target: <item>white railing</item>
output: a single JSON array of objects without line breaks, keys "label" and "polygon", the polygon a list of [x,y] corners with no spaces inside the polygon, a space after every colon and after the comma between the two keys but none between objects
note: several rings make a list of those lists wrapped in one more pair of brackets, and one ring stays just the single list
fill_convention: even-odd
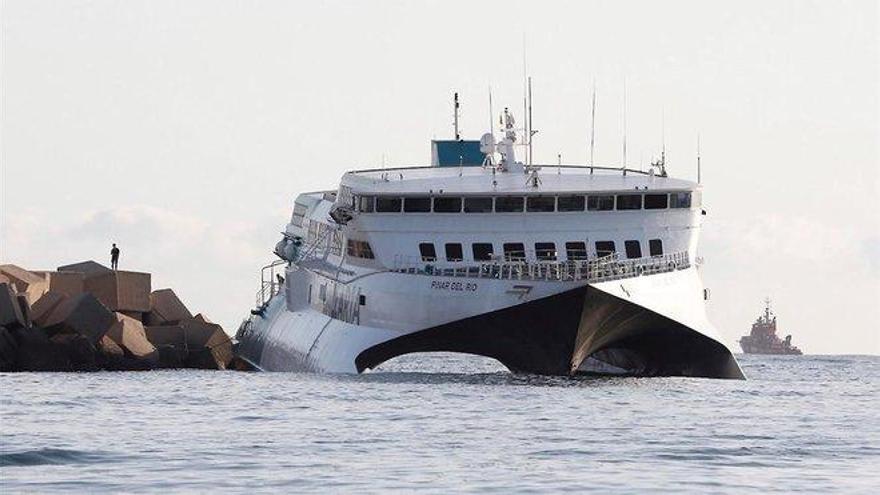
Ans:
[{"label": "white railing", "polygon": [[674,271],[690,267],[689,252],[683,251],[663,255],[621,260],[617,253],[602,257],[585,260],[567,261],[496,261],[482,262],[468,266],[439,266],[414,257],[399,256],[395,258],[392,272],[420,275],[452,277],[484,278],[511,280],[584,281],[594,283]]},{"label": "white railing", "polygon": [[278,279],[279,275],[283,277],[284,271],[284,267],[286,267],[288,262],[284,260],[277,260],[265,266],[261,269],[261,283],[260,288],[257,292],[256,297],[256,308],[263,308],[271,298],[275,296],[281,289],[283,285],[283,278]]}]

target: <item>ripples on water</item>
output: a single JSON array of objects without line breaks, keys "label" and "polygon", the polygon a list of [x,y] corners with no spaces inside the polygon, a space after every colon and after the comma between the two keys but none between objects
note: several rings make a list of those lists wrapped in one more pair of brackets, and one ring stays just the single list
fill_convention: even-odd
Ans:
[{"label": "ripples on water", "polygon": [[375,372],[359,376],[181,371],[79,374],[0,374],[0,492],[196,491],[372,491],[403,490],[495,492],[529,491],[630,492],[880,492],[880,412],[880,358],[859,356],[741,357],[748,382],[675,378],[554,378],[509,374],[493,361],[453,354],[399,357]]}]

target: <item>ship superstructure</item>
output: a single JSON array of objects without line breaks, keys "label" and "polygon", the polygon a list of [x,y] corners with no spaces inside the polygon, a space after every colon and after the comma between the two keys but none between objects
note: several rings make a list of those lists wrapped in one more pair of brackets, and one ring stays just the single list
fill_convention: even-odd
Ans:
[{"label": "ship superstructure", "polygon": [[358,373],[406,353],[445,351],[471,353],[495,358],[513,371],[557,375],[585,372],[655,376],[664,375],[743,378],[737,362],[706,316],[703,289],[695,255],[702,220],[701,185],[667,176],[663,159],[649,173],[623,168],[523,164],[514,157],[517,135],[512,116],[505,110],[499,143],[488,133],[479,142],[455,140],[432,143],[432,166],[351,171],[343,175],[337,190],[299,194],[276,252],[281,259],[266,268],[256,310],[238,331],[239,354],[260,369]]}]

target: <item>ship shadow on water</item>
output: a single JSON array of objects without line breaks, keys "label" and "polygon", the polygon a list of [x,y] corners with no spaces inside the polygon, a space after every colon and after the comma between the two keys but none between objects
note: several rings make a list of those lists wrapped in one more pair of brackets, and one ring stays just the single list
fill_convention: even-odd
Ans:
[{"label": "ship shadow on water", "polygon": [[570,387],[632,386],[647,381],[669,380],[664,377],[651,378],[626,376],[616,376],[582,373],[572,376],[553,376],[511,372],[499,362],[487,357],[455,353],[439,353],[416,353],[399,356],[384,363],[374,370],[358,375],[334,375],[336,379],[349,380],[353,382],[370,383],[434,385],[454,384],[484,386]]}]

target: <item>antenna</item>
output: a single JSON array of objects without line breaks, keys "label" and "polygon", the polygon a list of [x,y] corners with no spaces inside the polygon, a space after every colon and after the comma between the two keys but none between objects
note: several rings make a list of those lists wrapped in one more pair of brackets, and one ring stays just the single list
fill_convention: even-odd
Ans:
[{"label": "antenna", "polygon": [[522,44],[522,53],[523,89],[523,115],[523,145],[526,149],[526,163],[531,164],[531,158],[530,154],[531,150],[529,146],[531,140],[531,136],[529,131],[528,106],[527,68],[526,47],[526,35],[523,31]]},{"label": "antenna", "polygon": [[595,133],[595,125],[596,103],[596,85],[594,79],[593,84],[592,98],[591,115],[591,121],[590,144],[590,162],[591,174],[593,169],[594,163],[594,155]]},{"label": "antenna", "polygon": [[700,184],[701,182],[701,151],[700,132],[697,135],[697,183]]},{"label": "antenna", "polygon": [[625,175],[627,156],[627,145],[626,136],[627,132],[626,113],[626,80],[624,77],[623,88],[623,162],[622,166]]},{"label": "antenna", "polygon": [[494,136],[494,115],[492,97],[492,89],[490,84],[488,91],[489,115],[489,127],[488,132]]},{"label": "antenna", "polygon": [[532,100],[531,81],[531,77],[528,77],[528,119],[527,117],[528,125],[528,161],[529,165],[532,165],[533,159],[532,136],[538,131],[533,131],[532,120]]},{"label": "antenna", "polygon": [[459,111],[460,107],[459,100],[459,96],[458,92],[454,92],[454,135],[456,141],[460,140],[459,123]]}]

